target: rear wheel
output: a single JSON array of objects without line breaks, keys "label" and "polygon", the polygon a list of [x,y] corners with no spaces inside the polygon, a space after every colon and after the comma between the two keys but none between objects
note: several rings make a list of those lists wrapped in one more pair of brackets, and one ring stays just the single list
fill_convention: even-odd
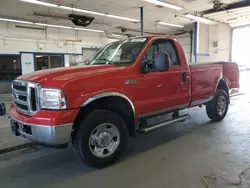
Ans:
[{"label": "rear wheel", "polygon": [[213,100],[206,105],[206,111],[209,118],[214,121],[219,121],[223,120],[227,113],[228,109],[229,101],[229,97],[227,93],[223,90],[219,89],[220,90],[217,90],[213,98]]},{"label": "rear wheel", "polygon": [[125,149],[127,142],[127,137],[128,137],[126,125],[124,121],[117,113],[107,110],[95,110],[89,114],[84,120],[81,124],[79,129],[73,141],[73,145],[75,152],[80,158],[82,161],[86,162],[89,166],[100,168],[108,165],[115,161]]}]

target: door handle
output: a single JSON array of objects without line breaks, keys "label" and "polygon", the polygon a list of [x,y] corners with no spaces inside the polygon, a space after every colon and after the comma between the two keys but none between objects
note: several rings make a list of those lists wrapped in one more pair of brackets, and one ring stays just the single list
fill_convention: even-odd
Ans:
[{"label": "door handle", "polygon": [[185,73],[182,73],[182,81],[185,82],[188,80],[189,76],[188,77],[187,72],[183,72]]}]

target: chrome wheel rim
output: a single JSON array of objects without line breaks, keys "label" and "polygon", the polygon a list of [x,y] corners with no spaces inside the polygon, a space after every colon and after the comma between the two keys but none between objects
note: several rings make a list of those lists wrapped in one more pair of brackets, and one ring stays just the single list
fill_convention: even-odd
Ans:
[{"label": "chrome wheel rim", "polygon": [[120,143],[120,135],[119,131],[116,126],[110,123],[103,123],[96,127],[92,132],[89,138],[89,148],[93,155],[99,158],[104,158],[109,156],[113,154],[117,149]]},{"label": "chrome wheel rim", "polygon": [[224,96],[220,96],[218,99],[217,106],[217,111],[220,116],[221,116],[225,113],[227,105],[227,102],[225,97]]}]

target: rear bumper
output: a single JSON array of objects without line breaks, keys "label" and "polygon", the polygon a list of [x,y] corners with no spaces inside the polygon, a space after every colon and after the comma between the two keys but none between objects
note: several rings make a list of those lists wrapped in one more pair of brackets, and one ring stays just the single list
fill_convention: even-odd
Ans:
[{"label": "rear bumper", "polygon": [[233,88],[229,90],[229,95],[232,96],[230,95],[235,95],[235,94],[239,93],[240,88]]},{"label": "rear bumper", "polygon": [[[44,117],[43,118],[39,116],[39,112],[34,116],[24,118],[24,115],[17,113],[12,105],[9,112],[10,118],[10,123],[12,132],[17,136],[21,136],[28,140],[44,145],[51,147],[57,147],[62,148],[66,147],[70,140],[71,133],[73,125],[73,119],[71,122],[67,119],[69,118],[64,119],[65,112],[72,115],[76,117],[78,110],[74,111],[55,111],[57,112],[51,111],[47,111],[50,115],[47,117],[51,117],[51,114],[57,115],[53,118],[55,119],[51,122],[59,122],[62,124],[47,125],[36,123],[40,120],[38,119],[43,119],[41,122],[44,122]],[[60,121],[56,119],[59,117]],[[31,122],[35,122],[35,123],[31,123]]]}]

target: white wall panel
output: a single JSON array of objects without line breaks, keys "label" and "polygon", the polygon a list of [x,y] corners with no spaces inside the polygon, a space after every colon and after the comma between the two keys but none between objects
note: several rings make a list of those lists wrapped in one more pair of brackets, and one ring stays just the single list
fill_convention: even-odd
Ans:
[{"label": "white wall panel", "polygon": [[204,24],[199,23],[198,30],[199,38],[198,42],[198,47],[199,47],[197,51],[200,54],[209,54],[209,45],[210,41],[209,43],[210,37],[210,25]]},{"label": "white wall panel", "polygon": [[181,45],[184,51],[187,61],[188,62],[190,62],[192,57],[191,51],[192,47],[191,46],[192,42],[191,41],[191,37],[189,33],[184,33],[186,34],[178,35],[176,37],[177,39]]},{"label": "white wall panel", "polygon": [[[232,34],[231,36],[231,28],[229,25],[225,24],[218,24],[210,26],[210,36],[208,41],[205,41],[204,38],[200,40],[199,45],[203,46],[207,46],[207,42],[209,47],[209,52],[206,56],[202,55],[198,55],[197,58],[197,62],[205,62],[224,61],[229,61],[230,59],[231,45]],[[201,33],[198,37],[201,35],[201,37],[207,35],[209,31],[204,30],[202,34]],[[216,46],[213,44],[217,43],[218,45]],[[205,35],[204,32],[208,32]]]}]

